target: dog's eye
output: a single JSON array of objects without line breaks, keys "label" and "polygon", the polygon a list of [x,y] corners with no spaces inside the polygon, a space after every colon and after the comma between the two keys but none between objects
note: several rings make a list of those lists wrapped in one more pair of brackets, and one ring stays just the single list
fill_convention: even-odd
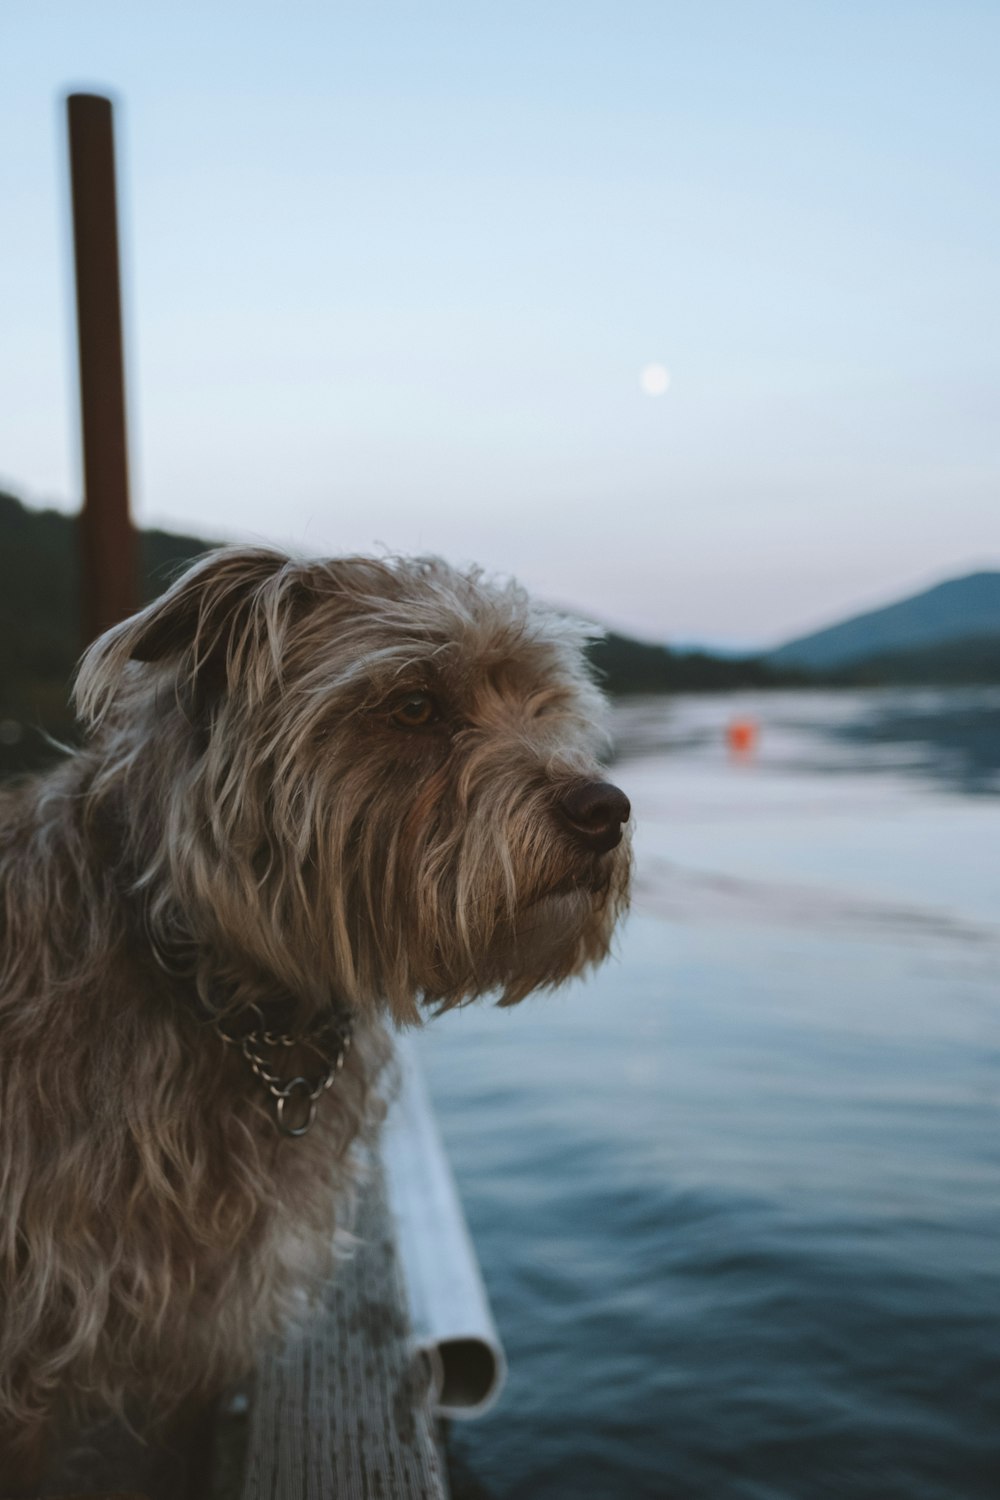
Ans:
[{"label": "dog's eye", "polygon": [[435,721],[440,717],[437,704],[431,695],[421,692],[415,692],[409,694],[399,702],[390,715],[391,722],[402,728],[418,728],[423,727]]}]

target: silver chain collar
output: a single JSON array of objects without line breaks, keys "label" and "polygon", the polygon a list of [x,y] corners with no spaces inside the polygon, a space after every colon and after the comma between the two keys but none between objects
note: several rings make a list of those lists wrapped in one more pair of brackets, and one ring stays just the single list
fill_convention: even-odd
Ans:
[{"label": "silver chain collar", "polygon": [[[228,1031],[223,1019],[213,1020],[214,1031],[226,1045],[237,1047],[274,1105],[276,1127],[282,1135],[296,1138],[305,1135],[314,1122],[320,1096],[331,1087],[342,1068],[353,1041],[353,1019],[347,1015],[321,1017],[306,1031],[295,1033],[274,1032],[268,1029],[261,1007],[251,1003],[240,1012],[240,1018],[249,1017],[252,1023],[251,1030]],[[274,1069],[282,1050],[303,1046],[315,1053],[322,1064],[308,1076],[300,1075],[287,1079]]]}]

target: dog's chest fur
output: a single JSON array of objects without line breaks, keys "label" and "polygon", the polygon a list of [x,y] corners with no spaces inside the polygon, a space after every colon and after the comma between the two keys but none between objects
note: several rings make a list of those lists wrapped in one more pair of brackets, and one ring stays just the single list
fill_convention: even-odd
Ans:
[{"label": "dog's chest fur", "polygon": [[149,1407],[175,1390],[211,1391],[249,1366],[262,1338],[289,1314],[296,1291],[329,1268],[337,1206],[346,1209],[352,1180],[349,1146],[379,1110],[371,1090],[387,1048],[376,1020],[361,1023],[335,1089],[322,1099],[314,1126],[303,1139],[285,1139],[238,1046],[226,1046],[206,1019],[190,984],[161,972],[141,942],[112,867],[98,861],[102,842],[91,845],[83,830],[85,766],[75,760],[43,780],[0,795],[0,909],[7,984],[0,1000],[3,1202],[0,1259],[5,1295],[0,1340],[0,1409],[30,1422],[31,1371],[43,1367],[51,1381],[90,1392],[112,1407],[136,1400]]}]

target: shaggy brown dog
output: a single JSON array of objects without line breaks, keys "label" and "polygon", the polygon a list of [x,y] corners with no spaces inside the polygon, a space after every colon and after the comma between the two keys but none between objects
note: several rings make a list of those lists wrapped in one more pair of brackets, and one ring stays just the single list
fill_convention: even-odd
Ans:
[{"label": "shaggy brown dog", "polygon": [[214,553],[147,609],[101,638],[82,661],[75,697],[90,738],[54,771],[0,795],[0,1450],[37,1445],[54,1410],[167,1412],[210,1393],[251,1366],[262,1338],[287,1316],[292,1291],[323,1270],[351,1182],[351,1146],[377,1113],[372,1087],[387,1047],[382,1022],[417,1023],[422,1003],[443,1009],[495,990],[506,1005],[601,960],[628,894],[627,800],[597,770],[602,702],[583,665],[580,626],[532,606],[517,586],[498,587],[435,560],[297,562],[263,549]]}]

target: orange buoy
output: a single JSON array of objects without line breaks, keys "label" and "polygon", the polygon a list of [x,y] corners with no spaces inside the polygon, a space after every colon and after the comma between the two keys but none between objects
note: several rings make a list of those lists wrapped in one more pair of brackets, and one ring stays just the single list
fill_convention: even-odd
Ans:
[{"label": "orange buoy", "polygon": [[748,718],[739,718],[731,721],[727,726],[726,735],[728,747],[733,754],[744,757],[752,754],[756,748],[760,728],[755,720]]}]

